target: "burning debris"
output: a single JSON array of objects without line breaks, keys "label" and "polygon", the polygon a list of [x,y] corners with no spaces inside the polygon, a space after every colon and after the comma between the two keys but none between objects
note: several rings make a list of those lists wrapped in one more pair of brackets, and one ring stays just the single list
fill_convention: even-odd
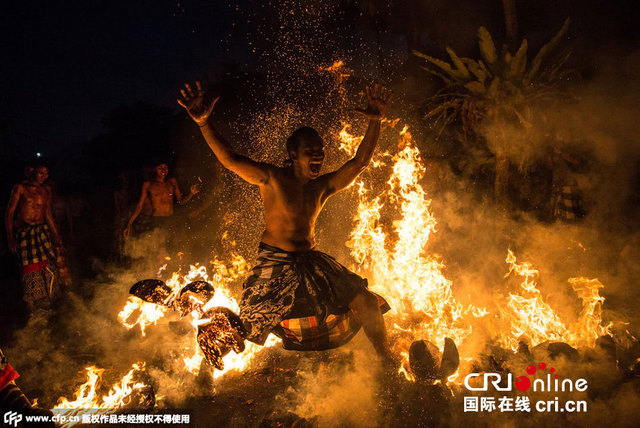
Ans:
[{"label": "burning debris", "polygon": [[421,381],[434,381],[439,380],[446,384],[449,377],[453,375],[458,370],[459,364],[459,354],[455,343],[449,338],[445,338],[444,348],[442,352],[435,345],[428,341],[422,340],[413,342],[409,350],[409,363],[411,371],[416,378]]},{"label": "burning debris", "polygon": [[177,310],[181,319],[191,314],[193,318],[193,325],[197,326],[197,341],[206,359],[218,370],[224,370],[223,357],[232,350],[239,354],[245,350],[244,338],[246,335],[240,319],[237,314],[225,307],[214,307],[210,309],[206,309],[213,300],[215,293],[214,287],[206,281],[200,280],[191,282],[182,287],[177,294],[161,280],[147,279],[134,284],[130,290],[131,294],[147,303],[158,305]]},{"label": "burning debris", "polygon": [[224,370],[224,364],[222,359],[231,349],[238,354],[245,350],[244,339],[246,335],[240,319],[237,315],[227,308],[221,307],[216,307],[207,311],[199,321],[197,340],[207,360],[217,369]]},{"label": "burning debris", "polygon": [[190,313],[195,312],[202,316],[204,304],[212,299],[215,294],[215,291],[212,285],[205,281],[195,281],[188,284],[180,291],[179,298],[175,301],[174,305],[179,312],[181,318],[186,316]]},{"label": "burning debris", "polygon": [[94,366],[86,368],[87,381],[78,388],[74,395],[75,399],[71,401],[64,397],[60,397],[57,404],[52,410],[57,416],[64,416],[64,420],[69,421],[61,426],[66,427],[76,425],[72,421],[72,416],[82,416],[91,415],[95,416],[112,414],[125,409],[136,409],[140,410],[151,409],[155,406],[155,393],[152,387],[139,380],[141,373],[144,369],[144,363],[137,363],[132,366],[131,370],[112,386],[107,394],[101,396],[98,392],[101,380],[105,370]]},{"label": "burning debris", "polygon": [[154,279],[146,279],[138,282],[131,287],[130,294],[137,297],[146,302],[161,305],[165,305],[165,303],[170,298],[172,290],[162,281]]}]

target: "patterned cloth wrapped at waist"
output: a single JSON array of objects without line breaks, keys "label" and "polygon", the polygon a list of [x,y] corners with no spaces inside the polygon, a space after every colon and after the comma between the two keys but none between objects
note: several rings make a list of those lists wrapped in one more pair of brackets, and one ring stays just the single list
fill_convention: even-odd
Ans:
[{"label": "patterned cloth wrapped at waist", "polygon": [[272,331],[283,339],[285,349],[329,349],[347,342],[358,330],[360,326],[353,317],[348,305],[357,295],[367,289],[367,280],[355,274],[337,262],[333,257],[318,251],[290,252],[261,243],[256,264],[251,275],[244,284],[240,308],[240,316],[248,333],[248,339],[261,345]]},{"label": "patterned cloth wrapped at waist", "polygon": [[29,224],[20,224],[15,231],[15,237],[17,245],[17,254],[19,255],[21,264],[23,271],[29,271],[29,265],[46,267],[47,263],[55,263],[56,257],[51,240],[50,227],[46,224],[31,225]]}]

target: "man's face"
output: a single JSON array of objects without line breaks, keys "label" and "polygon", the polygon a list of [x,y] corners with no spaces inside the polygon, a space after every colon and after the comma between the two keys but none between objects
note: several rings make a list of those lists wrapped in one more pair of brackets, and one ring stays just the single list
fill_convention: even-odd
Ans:
[{"label": "man's face", "polygon": [[309,139],[304,138],[301,142],[296,152],[292,154],[292,159],[294,162],[294,167],[297,165],[300,169],[303,175],[311,179],[317,178],[320,174],[320,172],[324,158],[324,145],[321,138]]},{"label": "man's face", "polygon": [[162,179],[166,178],[169,168],[168,170],[168,165],[164,164],[160,164],[154,168],[155,173],[158,178]]},{"label": "man's face", "polygon": [[38,184],[44,184],[47,179],[48,179],[49,173],[48,168],[42,166],[37,168],[36,167],[34,175],[35,179]]}]

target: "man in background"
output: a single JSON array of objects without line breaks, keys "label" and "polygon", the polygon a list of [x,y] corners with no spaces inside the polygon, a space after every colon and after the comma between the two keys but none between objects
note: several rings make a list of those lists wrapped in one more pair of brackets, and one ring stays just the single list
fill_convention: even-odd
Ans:
[{"label": "man in background", "polygon": [[59,276],[56,260],[56,253],[62,250],[62,241],[52,215],[52,195],[51,188],[46,183],[49,176],[49,168],[42,164],[35,164],[30,172],[30,176],[13,187],[6,213],[5,223],[8,245],[11,252],[17,255],[19,260],[24,299],[31,310],[36,302],[43,300],[50,301],[58,290]]},{"label": "man in background", "polygon": [[175,232],[175,227],[173,219],[174,209],[174,202],[183,205],[189,202],[199,191],[198,186],[194,184],[190,188],[190,194],[183,196],[178,185],[177,180],[173,177],[168,176],[169,170],[167,162],[161,161],[157,161],[154,166],[152,179],[143,183],[140,198],[128,222],[123,234],[125,239],[129,238],[132,226],[135,221],[141,213],[146,203],[150,202],[152,210],[149,220],[149,229],[159,229],[165,233],[168,250],[170,250],[174,240],[172,236]]}]

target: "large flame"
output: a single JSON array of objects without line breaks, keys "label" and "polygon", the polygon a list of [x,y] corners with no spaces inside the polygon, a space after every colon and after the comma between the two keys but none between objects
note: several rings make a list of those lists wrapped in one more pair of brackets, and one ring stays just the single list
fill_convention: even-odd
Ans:
[{"label": "large flame", "polygon": [[[369,196],[370,190],[361,178],[357,183],[359,201],[354,228],[347,244],[360,269],[370,280],[371,288],[388,299],[393,309],[392,324],[396,338],[394,348],[404,361],[401,371],[408,378],[412,378],[407,370],[408,348],[412,341],[426,339],[441,346],[447,336],[459,344],[472,333],[472,326],[464,317],[481,317],[489,313],[483,308],[478,308],[472,305],[465,307],[455,299],[452,293],[452,283],[442,273],[443,264],[437,257],[427,253],[426,248],[430,235],[436,231],[436,220],[430,210],[430,201],[420,182],[425,172],[419,150],[413,145],[411,136],[406,125],[400,133],[399,151],[391,157],[391,174],[384,190],[373,198]],[[340,136],[342,149],[352,154],[351,148],[357,139],[349,134],[347,126],[343,126]],[[382,220],[381,210],[387,205],[391,205],[398,213],[390,228]],[[374,167],[384,165],[379,161],[373,163]]]},{"label": "large flame", "polygon": [[[487,309],[469,304],[465,307],[453,297],[452,284],[442,273],[444,265],[439,257],[426,253],[429,238],[436,230],[437,222],[430,209],[430,201],[420,181],[425,172],[419,151],[413,144],[406,126],[400,133],[397,153],[391,155],[383,152],[382,156],[391,157],[391,173],[384,190],[374,196],[364,179],[357,180],[358,204],[354,227],[347,244],[361,272],[369,278],[372,289],[387,298],[394,310],[390,317],[395,352],[402,357],[403,365],[400,371],[410,380],[414,380],[408,368],[408,348],[413,340],[428,340],[440,347],[447,336],[461,346],[473,330],[473,320],[488,315]],[[574,346],[593,346],[597,338],[610,332],[611,326],[602,327],[602,299],[598,290],[603,286],[597,279],[573,278],[568,281],[584,304],[576,324],[567,327],[554,310],[543,298],[535,283],[539,272],[529,263],[517,263],[515,256],[510,250],[506,261],[509,265],[509,273],[523,277],[517,292],[511,292],[505,302],[499,302],[500,324],[496,335],[501,346],[517,351],[521,339],[534,346],[545,341],[563,341]],[[361,138],[349,134],[349,125],[343,124],[339,134],[340,148],[352,156]],[[383,209],[394,209],[395,215],[390,227],[383,219]],[[385,164],[374,158],[373,167],[379,167]]]}]

